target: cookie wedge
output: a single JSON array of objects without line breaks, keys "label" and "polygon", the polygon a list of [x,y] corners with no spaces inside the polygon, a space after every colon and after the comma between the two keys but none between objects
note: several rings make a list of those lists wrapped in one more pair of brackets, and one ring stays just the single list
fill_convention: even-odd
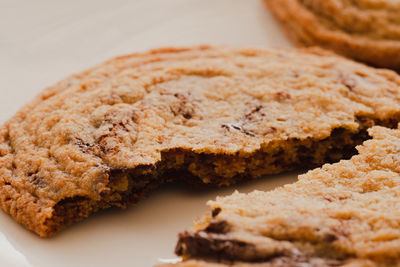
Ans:
[{"label": "cookie wedge", "polygon": [[180,234],[176,252],[189,260],[176,266],[392,266],[399,266],[400,258],[400,130],[376,126],[368,130],[374,138],[357,147],[359,154],[348,160],[343,160],[334,164],[328,164],[299,176],[299,181],[268,192],[255,191],[248,194],[235,193],[227,197],[220,197],[208,203],[213,211],[197,223],[194,231]]},{"label": "cookie wedge", "polygon": [[306,167],[316,166],[350,157],[355,153],[355,147],[368,138],[367,129],[375,124],[394,128],[400,120],[400,77],[392,71],[374,69],[318,49],[292,50],[198,46],[186,48],[166,48],[115,58],[96,67],[70,77],[45,90],[0,127],[0,206],[18,222],[43,237],[51,236],[67,226],[82,219],[99,210],[114,206],[125,207],[145,197],[147,192],[163,183],[173,180],[182,180],[190,183],[222,186],[268,174]]}]

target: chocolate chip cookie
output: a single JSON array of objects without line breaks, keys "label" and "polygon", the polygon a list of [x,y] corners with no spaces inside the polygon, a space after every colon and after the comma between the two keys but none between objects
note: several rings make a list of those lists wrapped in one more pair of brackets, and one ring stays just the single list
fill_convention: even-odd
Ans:
[{"label": "chocolate chip cookie", "polygon": [[400,2],[387,0],[359,0],[355,1],[345,0],[264,0],[268,7],[281,23],[289,36],[297,43],[305,46],[316,45],[331,49],[348,57],[379,67],[390,68],[400,72]]},{"label": "chocolate chip cookie", "polygon": [[228,266],[268,266],[398,266],[400,259],[400,138],[400,130],[376,126],[369,129],[372,139],[357,147],[359,154],[335,164],[328,164],[299,176],[298,182],[267,192],[255,191],[248,194],[235,193],[227,197],[220,197],[208,203],[212,211],[197,224],[194,231],[180,234],[176,252],[189,261],[176,266]]},{"label": "chocolate chip cookie", "polygon": [[27,228],[44,237],[53,235],[71,223],[78,221],[99,210],[114,206],[125,207],[145,197],[147,192],[165,182],[176,180],[220,186],[301,167],[310,167],[351,157],[355,152],[355,146],[368,138],[367,128],[377,124],[394,128],[400,120],[400,77],[392,71],[375,69],[337,56],[319,49],[291,50],[273,50],[262,48],[240,48],[199,46],[188,48],[166,48],[115,58],[96,67],[70,77],[45,90],[0,127],[0,206]]}]

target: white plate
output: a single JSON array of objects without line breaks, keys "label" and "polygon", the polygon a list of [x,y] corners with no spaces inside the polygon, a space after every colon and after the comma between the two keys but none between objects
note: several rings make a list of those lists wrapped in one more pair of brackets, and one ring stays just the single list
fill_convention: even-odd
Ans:
[{"label": "white plate", "polygon": [[[289,47],[289,43],[260,0],[116,0],[112,1],[100,0],[85,1],[81,0],[60,1],[38,0],[0,0],[0,122],[5,121],[42,89],[74,72],[78,72],[114,56],[167,45],[178,46],[196,44],[218,44]],[[69,228],[53,238],[43,239],[26,230],[4,213],[0,211],[0,266],[151,266],[164,260],[176,258],[173,253],[178,232],[191,227],[193,219],[207,211],[206,201],[220,195],[231,194],[235,188],[244,193],[256,189],[266,190],[295,180],[295,173],[270,177],[228,188],[198,191],[177,185],[168,185],[152,193],[150,198],[126,210],[111,210],[103,212]]]}]

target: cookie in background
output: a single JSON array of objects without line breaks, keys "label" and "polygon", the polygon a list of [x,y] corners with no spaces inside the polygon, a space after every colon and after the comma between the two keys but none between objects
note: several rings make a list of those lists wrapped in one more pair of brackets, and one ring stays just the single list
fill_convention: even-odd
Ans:
[{"label": "cookie in background", "polygon": [[353,59],[364,62],[373,66],[379,67],[390,68],[400,72],[400,2],[388,0],[359,0],[355,1],[339,0],[264,0],[268,8],[280,22],[287,35],[300,46],[320,46],[326,48]]}]

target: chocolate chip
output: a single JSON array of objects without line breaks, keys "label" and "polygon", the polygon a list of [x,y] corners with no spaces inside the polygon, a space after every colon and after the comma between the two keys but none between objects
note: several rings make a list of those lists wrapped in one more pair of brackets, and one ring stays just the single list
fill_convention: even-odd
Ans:
[{"label": "chocolate chip", "polygon": [[222,220],[212,220],[204,231],[206,232],[217,233],[226,233],[228,232],[230,227],[229,226],[227,222],[228,221]]},{"label": "chocolate chip", "polygon": [[89,150],[94,146],[98,146],[103,153],[113,153],[119,150],[119,146],[115,146],[115,141],[120,142],[121,140],[128,139],[133,142],[137,139],[136,122],[138,117],[134,111],[128,110],[115,110],[110,112],[105,115],[105,125],[98,129],[102,129],[97,138],[95,144],[81,143],[81,148]]},{"label": "chocolate chip", "polygon": [[185,232],[180,234],[175,252],[178,256],[182,256],[187,259],[205,259],[210,261],[223,262],[233,262],[238,261],[252,263],[260,263],[260,267],[264,263],[269,266],[308,266],[312,267],[323,266],[343,266],[343,259],[338,260],[327,258],[322,258],[315,256],[305,254],[297,249],[293,249],[289,251],[277,251],[269,253],[264,253],[259,250],[255,244],[229,238],[225,235],[212,233],[208,233],[201,231],[196,233]]},{"label": "chocolate chip", "polygon": [[324,235],[323,240],[324,242],[331,243],[337,240],[338,240],[338,236],[332,233],[329,233]]},{"label": "chocolate chip", "polygon": [[225,124],[221,124],[221,127],[228,130],[228,131],[233,130],[237,130],[241,132],[246,135],[254,137],[256,135],[253,132],[245,130],[240,124],[236,123],[223,123]]},{"label": "chocolate chip", "polygon": [[235,129],[241,131],[242,129],[240,125],[233,123],[224,123],[220,125],[222,126],[221,127],[226,129],[230,131],[231,130]]},{"label": "chocolate chip", "polygon": [[178,243],[175,249],[175,253],[180,256],[184,256],[188,258],[209,258],[219,260],[226,260],[230,261],[239,260],[252,260],[253,257],[256,257],[256,249],[254,245],[237,240],[228,239],[220,234],[202,232],[192,233],[186,232],[179,234],[179,238]]},{"label": "chocolate chip", "polygon": [[249,112],[250,113],[245,114],[244,118],[247,120],[253,120],[253,116],[256,116],[257,114],[261,116],[265,116],[265,114],[261,112],[259,111],[261,111],[263,107],[262,105],[259,105],[257,106]]},{"label": "chocolate chip", "polygon": [[221,208],[218,207],[213,209],[211,215],[212,213],[212,217],[216,217],[221,211]]},{"label": "chocolate chip", "polygon": [[194,105],[193,104],[191,100],[190,102],[190,92],[186,93],[175,93],[174,96],[178,99],[178,103],[171,106],[170,107],[171,112],[176,116],[181,115],[186,119],[190,119],[193,118],[195,111]]},{"label": "chocolate chip", "polygon": [[247,135],[253,137],[255,136],[255,134],[249,131],[247,131],[243,130],[242,132]]},{"label": "chocolate chip", "polygon": [[87,153],[91,150],[94,145],[92,144],[87,143],[82,140],[83,139],[77,138],[76,137],[75,143],[80,149],[83,153]]},{"label": "chocolate chip", "polygon": [[348,230],[348,229],[341,227],[333,227],[331,232],[326,233],[323,237],[323,241],[326,242],[331,243],[337,240],[341,237],[347,237],[351,234],[350,233]]},{"label": "chocolate chip", "polygon": [[221,127],[225,129],[230,130],[231,128],[231,126],[227,124],[223,123],[225,124],[221,124]]},{"label": "chocolate chip", "polygon": [[231,124],[231,127],[237,130],[240,130],[241,132],[242,128],[241,127],[235,124]]}]

